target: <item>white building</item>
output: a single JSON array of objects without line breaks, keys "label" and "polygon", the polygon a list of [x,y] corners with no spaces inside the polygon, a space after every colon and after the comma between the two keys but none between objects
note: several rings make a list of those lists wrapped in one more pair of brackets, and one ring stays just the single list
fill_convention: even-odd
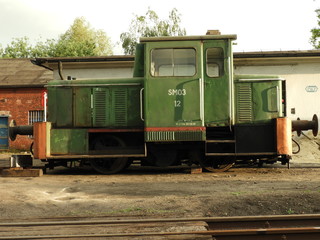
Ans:
[{"label": "white building", "polygon": [[287,112],[287,116],[292,119],[296,119],[299,117],[302,119],[311,120],[314,113],[320,116],[320,50],[313,50],[311,51],[298,51],[276,52],[262,52],[240,53],[235,53],[234,58],[235,74],[276,75],[286,79]]}]

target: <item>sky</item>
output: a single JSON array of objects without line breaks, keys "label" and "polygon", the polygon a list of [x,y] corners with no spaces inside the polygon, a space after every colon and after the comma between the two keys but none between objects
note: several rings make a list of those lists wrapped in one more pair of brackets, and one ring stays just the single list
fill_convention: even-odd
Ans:
[{"label": "sky", "polygon": [[[0,0],[0,43],[4,49],[14,38],[28,37],[32,43],[52,38],[56,39],[70,27],[76,17],[84,16],[94,29],[102,29],[111,39],[114,45],[120,42],[120,34],[129,30],[130,23],[135,15],[145,15],[149,7],[157,13],[161,19],[168,19],[169,12],[175,7],[181,15],[181,22],[180,26],[185,28],[188,35],[205,35],[208,29],[218,29],[223,34],[237,34],[238,38],[233,50],[238,52],[263,51],[308,50],[313,48],[309,42],[311,35],[310,30],[318,26],[315,10],[320,8],[320,0],[200,0],[196,1],[176,0],[118,0],[113,1],[101,0],[56,0],[52,1],[44,0]],[[114,48],[114,54],[123,54],[120,46]]]}]

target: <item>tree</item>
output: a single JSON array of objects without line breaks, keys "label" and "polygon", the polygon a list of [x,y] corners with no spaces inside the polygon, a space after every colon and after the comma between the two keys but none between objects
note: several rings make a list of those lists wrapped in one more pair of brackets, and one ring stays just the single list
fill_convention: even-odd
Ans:
[{"label": "tree", "polygon": [[0,57],[7,58],[23,58],[46,57],[68,57],[91,56],[112,55],[112,45],[110,40],[104,31],[93,29],[83,16],[75,19],[73,23],[65,33],[59,36],[58,40],[52,39],[48,39],[45,41],[38,41],[33,47],[30,43],[29,38],[26,37],[14,39],[5,49],[0,48]]},{"label": "tree", "polygon": [[[320,47],[320,40],[319,42],[320,34],[320,29],[318,28],[313,28],[312,30],[311,28],[312,37],[311,35],[310,42],[315,49],[319,49]],[[318,21],[317,22],[319,27],[320,25],[320,9],[318,9],[314,11],[316,12]]]},{"label": "tree", "polygon": [[56,56],[55,51],[56,53],[56,48],[57,40],[53,39],[48,39],[44,42],[40,41],[37,42],[35,46],[31,48],[30,55],[30,57],[34,58],[39,57],[52,57]]},{"label": "tree", "polygon": [[110,39],[107,36],[102,30],[96,30],[91,27],[84,17],[75,18],[74,22],[69,29],[65,33],[60,36],[58,41],[56,45],[55,54],[56,57],[65,56],[93,56],[112,55],[112,47]]},{"label": "tree", "polygon": [[42,41],[37,42],[35,46],[32,46],[28,37],[23,37],[19,38],[14,38],[8,46],[4,49],[0,48],[0,57],[5,58],[26,58],[43,57],[54,56],[56,41],[55,39],[46,40],[46,42],[40,42]]},{"label": "tree", "polygon": [[11,41],[11,45],[8,45],[5,49],[1,49],[1,57],[8,58],[27,58],[30,56],[31,46],[28,38],[27,37],[24,37],[20,38],[15,38]]},{"label": "tree", "polygon": [[128,32],[125,32],[120,35],[120,38],[122,42],[122,47],[124,50],[125,54],[134,54],[136,45],[140,37],[148,37],[171,36],[179,36],[186,35],[186,30],[180,27],[181,19],[176,8],[172,9],[169,13],[169,19],[163,20],[159,19],[159,18],[155,11],[154,11],[149,8],[145,16],[141,16],[135,15],[134,19],[131,22]]}]

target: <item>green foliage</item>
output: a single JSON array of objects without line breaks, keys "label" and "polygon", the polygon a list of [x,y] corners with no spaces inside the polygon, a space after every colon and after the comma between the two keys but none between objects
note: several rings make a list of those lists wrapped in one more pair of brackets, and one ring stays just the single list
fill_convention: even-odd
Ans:
[{"label": "green foliage", "polygon": [[11,43],[11,45],[8,45],[5,49],[1,49],[1,56],[5,58],[28,58],[30,55],[31,50],[31,46],[27,37],[22,37],[24,38],[14,38]]},{"label": "green foliage", "polygon": [[34,57],[32,58],[41,57],[52,57],[56,56],[55,54],[57,41],[54,39],[48,39],[44,42],[41,41],[37,42],[35,46],[31,48],[30,55],[29,57]]},{"label": "green foliage", "polygon": [[145,16],[141,16],[135,15],[134,19],[131,22],[128,32],[125,32],[120,35],[120,38],[122,42],[122,47],[124,50],[125,54],[131,54],[133,55],[135,51],[135,47],[138,42],[140,37],[148,37],[171,36],[179,36],[186,35],[186,30],[180,27],[181,20],[177,10],[174,8],[169,14],[169,19],[163,20],[159,19],[159,18],[155,11],[153,11],[149,8]]},{"label": "green foliage", "polygon": [[289,208],[289,210],[288,208],[286,212],[289,216],[291,214],[295,214],[295,211],[293,209]]},{"label": "green foliage", "polygon": [[69,57],[92,56],[112,55],[112,45],[110,40],[104,31],[93,29],[83,16],[80,18],[76,18],[70,28],[56,40],[54,39],[48,39],[45,41],[38,41],[33,47],[30,43],[29,39],[26,37],[14,39],[6,48],[0,48],[0,57],[7,58],[23,58],[46,57]]},{"label": "green foliage", "polygon": [[[320,49],[320,40],[319,42],[320,34],[320,29],[318,28],[313,28],[312,30],[311,28],[312,37],[311,35],[310,42],[315,49]],[[320,26],[320,9],[318,9],[314,11],[316,12],[318,21],[317,21],[319,28]]]},{"label": "green foliage", "polygon": [[60,37],[56,45],[56,49],[55,54],[57,57],[66,56],[75,56],[73,57],[82,56],[97,56],[108,55],[112,54],[112,49],[110,40],[102,30],[95,30],[91,28],[90,24],[86,21],[84,17],[76,18],[72,26],[62,35]]}]

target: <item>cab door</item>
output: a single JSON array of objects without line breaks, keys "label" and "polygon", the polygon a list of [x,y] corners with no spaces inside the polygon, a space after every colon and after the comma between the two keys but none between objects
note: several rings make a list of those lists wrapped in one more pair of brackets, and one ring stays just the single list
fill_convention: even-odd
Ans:
[{"label": "cab door", "polygon": [[203,92],[203,80],[201,76],[201,67],[198,60],[201,59],[200,47],[200,43],[186,42],[181,43],[166,42],[163,47],[157,43],[148,43],[147,46],[148,61],[147,62],[144,94],[145,110],[145,119],[146,141],[191,141],[202,140],[204,137],[204,115]]},{"label": "cab door", "polygon": [[204,41],[203,50],[204,87],[205,105],[205,123],[207,127],[227,126],[233,123],[233,104],[232,99],[233,89],[232,84],[233,68],[232,61],[231,40],[228,39],[224,40]]}]

